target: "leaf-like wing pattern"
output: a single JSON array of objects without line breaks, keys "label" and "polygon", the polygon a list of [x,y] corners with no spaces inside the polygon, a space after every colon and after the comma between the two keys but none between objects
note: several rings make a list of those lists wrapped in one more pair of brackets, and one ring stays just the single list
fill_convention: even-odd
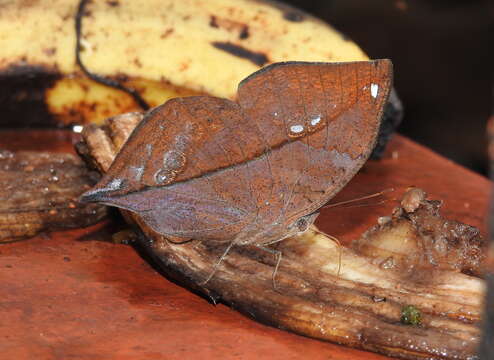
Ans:
[{"label": "leaf-like wing pattern", "polygon": [[366,161],[374,145],[379,128],[381,115],[391,87],[392,67],[390,60],[334,64],[295,62],[274,64],[253,74],[240,83],[237,102],[206,96],[174,99],[148,113],[129,139],[107,173],[96,188],[84,195],[85,200],[100,201],[139,213],[148,224],[162,234],[228,242],[241,234],[257,239],[256,235],[269,234],[270,238],[282,238],[291,224],[299,218],[314,212],[331,198],[347,183]]}]

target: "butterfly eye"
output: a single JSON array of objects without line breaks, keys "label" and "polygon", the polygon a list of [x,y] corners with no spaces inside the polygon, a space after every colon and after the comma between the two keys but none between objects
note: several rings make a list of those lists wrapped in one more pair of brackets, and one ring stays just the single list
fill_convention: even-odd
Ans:
[{"label": "butterfly eye", "polygon": [[301,219],[297,220],[297,224],[296,225],[299,231],[301,232],[305,232],[307,229],[309,225],[308,221],[304,218],[299,218]]}]

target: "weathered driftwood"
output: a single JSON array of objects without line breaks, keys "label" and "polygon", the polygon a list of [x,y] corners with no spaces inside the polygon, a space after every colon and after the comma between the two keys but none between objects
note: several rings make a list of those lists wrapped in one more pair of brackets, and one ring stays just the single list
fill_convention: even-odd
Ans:
[{"label": "weathered driftwood", "polygon": [[[144,225],[139,218],[128,212],[123,212],[128,221],[137,225],[142,233],[139,243],[164,271],[212,297],[218,298],[257,320],[304,335],[407,359],[471,359],[475,357],[479,336],[479,327],[484,289],[484,280],[455,271],[426,268],[417,268],[412,274],[398,267],[388,266],[371,257],[359,255],[351,249],[341,248],[329,238],[312,229],[303,234],[278,243],[277,248],[283,255],[276,279],[277,289],[273,288],[272,278],[275,260],[271,254],[254,247],[234,247],[218,268],[213,278],[205,285],[200,285],[211,273],[224,248],[193,241],[182,244],[173,244]],[[127,117],[110,119],[105,127],[89,126],[83,133],[85,143],[80,148],[102,172],[106,171],[122,143],[140,117],[125,115]],[[419,327],[401,324],[403,308],[411,304],[420,311],[421,319]],[[125,121],[125,126],[119,127],[120,121]]]},{"label": "weathered driftwood", "polygon": [[96,223],[106,215],[107,211],[103,206],[95,204],[82,204],[77,201],[80,194],[91,187],[95,182],[87,168],[81,160],[72,154],[27,152],[12,152],[3,149],[0,153],[0,242],[13,241],[32,236],[42,231],[55,229],[84,227]]}]

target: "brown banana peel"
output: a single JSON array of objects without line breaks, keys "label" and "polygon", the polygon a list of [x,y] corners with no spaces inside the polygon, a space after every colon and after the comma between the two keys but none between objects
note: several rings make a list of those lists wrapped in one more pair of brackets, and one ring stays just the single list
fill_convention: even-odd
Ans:
[{"label": "brown banana peel", "polygon": [[7,150],[0,150],[0,243],[16,241],[33,236],[45,230],[63,229],[85,227],[98,222],[108,214],[105,207],[92,204],[83,204],[77,201],[82,191],[91,187],[97,179],[92,178],[92,175],[78,157],[72,154],[27,151],[11,152]]}]

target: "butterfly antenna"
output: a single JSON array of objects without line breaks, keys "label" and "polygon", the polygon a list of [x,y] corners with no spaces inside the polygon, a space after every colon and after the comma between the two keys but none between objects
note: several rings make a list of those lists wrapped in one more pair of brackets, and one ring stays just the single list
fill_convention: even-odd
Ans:
[{"label": "butterfly antenna", "polygon": [[[344,205],[355,202],[369,199],[377,197],[382,196],[387,193],[392,192],[396,189],[393,188],[389,188],[382,191],[368,195],[353,199],[339,202],[326,205],[321,208],[331,208]],[[390,200],[383,200],[376,204],[380,204],[384,203]],[[354,205],[357,206],[365,206],[369,204],[363,204],[361,205]]]},{"label": "butterfly antenna", "polygon": [[337,244],[339,251],[338,258],[338,262],[337,277],[339,277],[341,272],[342,262],[342,246],[339,240],[335,237],[324,232],[313,226],[312,229],[315,232],[325,236],[332,240]]},{"label": "butterfly antenna", "polygon": [[277,262],[275,266],[275,268],[272,275],[272,282],[274,290],[277,291],[276,280],[276,276],[281,262],[282,256],[282,255],[281,251],[276,251]]}]

